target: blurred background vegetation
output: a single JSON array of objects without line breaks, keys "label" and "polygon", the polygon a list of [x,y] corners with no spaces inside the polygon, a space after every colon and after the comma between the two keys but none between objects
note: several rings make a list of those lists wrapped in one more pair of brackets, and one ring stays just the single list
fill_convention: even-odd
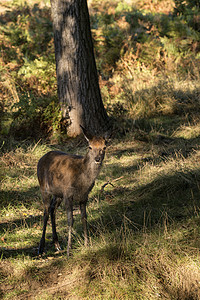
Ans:
[{"label": "blurred background vegetation", "polygon": [[[144,119],[160,116],[180,115],[187,114],[189,110],[195,117],[195,122],[199,113],[200,101],[199,94],[200,88],[199,77],[200,55],[200,25],[199,2],[194,0],[141,1],[115,0],[104,1],[94,0],[88,3],[90,12],[92,33],[103,101],[109,115],[117,121],[123,131],[131,131],[134,125],[144,123]],[[66,132],[67,120],[62,119],[57,96],[53,35],[49,1],[33,1],[13,0],[11,1],[3,1],[0,16],[0,49],[1,53],[0,62],[0,127],[1,139],[5,140],[8,135],[18,139],[45,137],[51,139],[58,138]]]}]

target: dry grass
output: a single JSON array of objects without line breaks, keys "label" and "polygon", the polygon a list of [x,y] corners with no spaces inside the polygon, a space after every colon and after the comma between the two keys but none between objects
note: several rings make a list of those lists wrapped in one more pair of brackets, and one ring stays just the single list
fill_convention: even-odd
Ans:
[{"label": "dry grass", "polygon": [[[199,203],[198,205],[200,166],[199,159],[198,138],[192,142],[193,150],[187,144],[187,139],[172,138],[171,143],[166,139],[142,141],[134,139],[134,135],[139,138],[140,132],[128,135],[123,141],[115,140],[109,148],[104,167],[97,183],[91,195],[91,201],[88,206],[88,211],[90,230],[90,249],[84,249],[79,215],[75,215],[75,230],[73,255],[68,261],[65,253],[54,255],[54,249],[50,247],[51,230],[49,225],[47,234],[48,254],[42,258],[37,258],[36,251],[41,232],[42,221],[41,217],[42,211],[35,173],[35,164],[40,155],[46,152],[48,147],[41,144],[28,146],[24,148],[19,146],[16,150],[4,151],[1,167],[6,169],[6,178],[1,183],[1,198],[4,194],[4,201],[0,203],[2,208],[1,221],[1,251],[2,255],[0,267],[1,281],[1,295],[3,299],[45,299],[49,297],[53,299],[88,299],[92,297],[96,299],[128,299],[132,298],[155,299],[199,299],[199,284],[200,280],[199,257]],[[58,214],[58,231],[63,239],[67,231],[65,214],[59,209]],[[14,169],[17,175],[11,185]],[[13,195],[17,195],[12,203],[8,201]],[[61,243],[65,247],[66,243],[65,238]],[[83,147],[76,152],[84,152]],[[165,150],[165,156],[160,154]],[[20,160],[24,162],[20,167]],[[103,185],[104,189],[100,192]]]}]

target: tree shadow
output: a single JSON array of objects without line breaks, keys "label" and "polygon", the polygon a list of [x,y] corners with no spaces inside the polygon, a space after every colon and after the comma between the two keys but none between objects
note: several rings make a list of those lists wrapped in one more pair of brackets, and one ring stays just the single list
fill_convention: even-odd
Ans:
[{"label": "tree shadow", "polygon": [[[32,246],[27,246],[23,248],[18,248],[14,249],[9,246],[10,233],[14,233],[16,229],[18,230],[36,227],[41,225],[42,215],[43,209],[42,202],[38,196],[39,188],[37,187],[33,187],[25,191],[0,191],[0,209],[4,211],[5,215],[0,223],[0,227],[1,245],[0,250],[2,258],[15,257],[22,254],[26,255],[35,256],[37,251],[36,248],[38,246],[34,245],[34,241]],[[41,201],[41,214],[31,212],[31,208],[36,207]],[[20,209],[26,207],[26,211],[25,213],[21,212],[20,214]],[[14,212],[16,208],[19,211]],[[30,213],[27,212],[30,208]],[[21,238],[19,233],[19,240]],[[6,215],[6,210],[8,212]],[[8,214],[8,217],[5,216]],[[9,216],[13,216],[10,218]]]},{"label": "tree shadow", "polygon": [[36,244],[29,247],[19,248],[15,249],[11,249],[4,247],[0,247],[1,259],[14,258],[16,258],[23,255],[23,256],[36,257],[37,259],[38,255],[38,244]]},{"label": "tree shadow", "polygon": [[34,206],[33,205],[33,198],[35,203],[40,201],[39,191],[39,187],[31,187],[26,191],[16,190],[12,190],[8,191],[0,190],[0,209],[5,209],[10,206],[15,206],[17,207],[22,204],[28,207]]},{"label": "tree shadow", "polygon": [[[178,223],[197,215],[200,208],[199,197],[199,192],[200,170],[196,170],[184,172],[180,171],[173,172],[173,174],[165,175],[161,175],[149,183],[133,189],[122,187],[116,187],[111,191],[103,191],[102,198],[100,205],[101,215],[96,214],[96,218],[90,220],[90,226],[92,235],[100,234],[99,229],[99,225],[100,223],[102,228],[112,232],[124,225],[124,216],[130,221],[127,226],[134,231],[143,230],[144,226],[149,230],[154,230],[159,224],[163,225],[166,218],[168,219],[168,224],[176,222]],[[129,168],[127,169],[121,166],[120,175],[124,172],[129,172]]]},{"label": "tree shadow", "polygon": [[6,231],[8,230],[12,230],[16,228],[22,227],[26,227],[30,228],[31,227],[37,223],[38,225],[41,222],[42,216],[41,214],[37,215],[30,215],[26,217],[24,216],[23,218],[19,218],[9,221],[0,222],[0,234],[2,234]]},{"label": "tree shadow", "polygon": [[[35,215],[33,216],[23,217],[15,219],[11,221],[5,221],[0,223],[0,230],[1,242],[2,246],[0,247],[1,259],[3,259],[11,257],[15,258],[15,257],[23,255],[33,257],[37,256],[37,252],[39,240],[36,244],[33,242],[31,242],[31,246],[26,246],[22,248],[18,247],[14,248],[9,246],[9,234],[7,234],[7,232],[11,232],[13,233],[16,229],[29,228],[35,227],[37,225],[38,227],[41,223],[42,216],[40,215]],[[21,238],[19,233],[19,240]],[[4,236],[6,236],[5,240]]]}]

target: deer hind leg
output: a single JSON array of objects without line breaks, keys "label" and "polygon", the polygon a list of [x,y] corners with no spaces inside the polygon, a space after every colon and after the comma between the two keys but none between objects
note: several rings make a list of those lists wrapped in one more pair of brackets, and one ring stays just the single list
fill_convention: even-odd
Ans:
[{"label": "deer hind leg", "polygon": [[86,206],[86,202],[82,203],[80,203],[81,218],[83,226],[84,234],[84,243],[87,248],[88,244],[88,235],[87,220]]},{"label": "deer hind leg", "polygon": [[67,217],[68,221],[68,238],[67,253],[68,258],[70,253],[72,242],[72,235],[73,219],[73,208],[72,199],[71,199],[67,201],[66,202]]},{"label": "deer hind leg", "polygon": [[56,210],[59,206],[62,200],[61,199],[57,199],[54,195],[52,200],[50,208],[50,212],[52,227],[52,232],[53,240],[55,247],[56,250],[59,251],[61,250],[60,243],[59,245],[58,238],[56,230],[55,215],[56,217]]},{"label": "deer hind leg", "polygon": [[44,252],[45,244],[45,238],[47,223],[49,217],[50,209],[51,197],[52,196],[48,195],[43,194],[44,210],[43,225],[43,229],[42,238],[41,238],[38,250],[38,253],[39,255],[43,253]]}]

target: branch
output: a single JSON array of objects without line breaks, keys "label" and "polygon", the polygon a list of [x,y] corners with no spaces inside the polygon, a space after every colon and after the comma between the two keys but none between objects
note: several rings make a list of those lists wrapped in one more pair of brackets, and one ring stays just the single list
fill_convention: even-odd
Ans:
[{"label": "branch", "polygon": [[100,192],[101,194],[103,192],[105,187],[108,185],[110,185],[114,187],[113,182],[119,181],[121,179],[125,177],[123,176],[120,177],[112,180],[113,181],[108,181],[104,184],[102,186]]}]

